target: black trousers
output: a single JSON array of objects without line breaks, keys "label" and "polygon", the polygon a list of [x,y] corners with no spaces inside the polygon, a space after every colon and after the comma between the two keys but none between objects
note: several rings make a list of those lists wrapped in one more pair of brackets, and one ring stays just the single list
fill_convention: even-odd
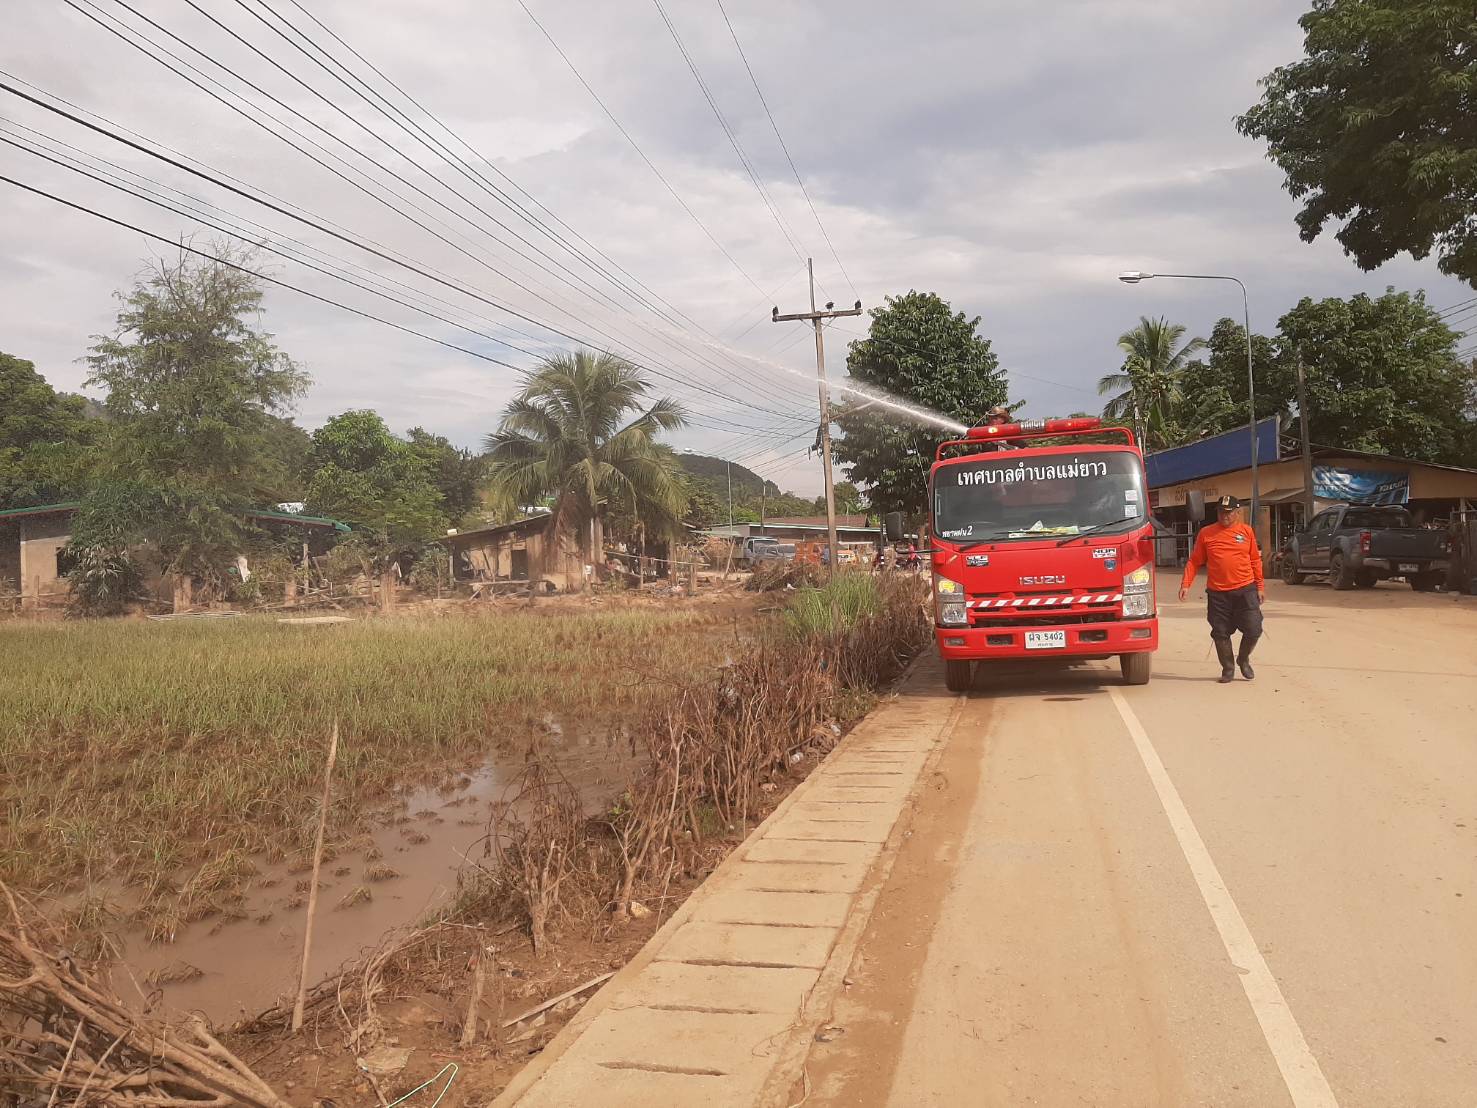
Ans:
[{"label": "black trousers", "polygon": [[1233,632],[1239,630],[1246,638],[1254,639],[1262,635],[1263,619],[1259,597],[1255,584],[1238,589],[1223,591],[1207,590],[1207,616],[1213,638],[1229,638]]}]

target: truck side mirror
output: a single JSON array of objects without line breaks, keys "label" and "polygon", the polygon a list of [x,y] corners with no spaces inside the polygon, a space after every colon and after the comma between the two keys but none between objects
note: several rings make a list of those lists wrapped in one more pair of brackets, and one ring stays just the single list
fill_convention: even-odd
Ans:
[{"label": "truck side mirror", "polygon": [[888,512],[884,517],[884,525],[887,541],[896,542],[901,540],[905,537],[903,521],[903,516],[901,512]]}]

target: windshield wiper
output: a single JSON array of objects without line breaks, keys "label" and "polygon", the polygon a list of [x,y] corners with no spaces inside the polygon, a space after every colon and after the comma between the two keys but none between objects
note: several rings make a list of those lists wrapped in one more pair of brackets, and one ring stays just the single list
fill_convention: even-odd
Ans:
[{"label": "windshield wiper", "polygon": [[1121,525],[1125,520],[1111,520],[1099,524],[1058,541],[1055,545],[1060,548],[1070,542],[1099,533],[1109,528]]}]

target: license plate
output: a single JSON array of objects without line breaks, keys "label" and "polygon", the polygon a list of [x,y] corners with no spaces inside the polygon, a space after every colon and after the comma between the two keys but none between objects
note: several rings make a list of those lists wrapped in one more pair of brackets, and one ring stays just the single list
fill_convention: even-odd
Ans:
[{"label": "license plate", "polygon": [[1401,573],[1410,573],[1419,572],[1420,568],[1418,564],[1400,563],[1398,568]]},{"label": "license plate", "polygon": [[1066,633],[1063,629],[1052,631],[1026,631],[1025,636],[1025,647],[1029,650],[1056,649],[1064,649],[1066,645]]}]

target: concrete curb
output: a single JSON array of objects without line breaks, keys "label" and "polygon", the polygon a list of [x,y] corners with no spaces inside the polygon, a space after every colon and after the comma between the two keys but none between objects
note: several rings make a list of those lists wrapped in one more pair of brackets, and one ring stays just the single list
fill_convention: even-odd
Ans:
[{"label": "concrete curb", "polygon": [[496,1108],[584,1102],[608,1104],[775,1103],[798,1074],[809,1038],[829,1009],[901,842],[903,818],[959,713],[963,698],[929,700],[913,692],[936,681],[937,661],[927,654],[908,670],[893,701],[873,710],[717,868],[674,914],[492,1103]]}]

